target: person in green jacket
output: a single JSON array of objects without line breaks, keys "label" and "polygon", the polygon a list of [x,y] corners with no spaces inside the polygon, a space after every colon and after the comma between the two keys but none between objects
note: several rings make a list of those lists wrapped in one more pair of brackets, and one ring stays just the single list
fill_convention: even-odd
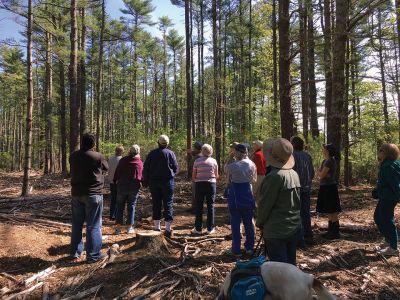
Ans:
[{"label": "person in green jacket", "polygon": [[256,224],[262,232],[266,247],[266,254],[271,261],[277,261],[296,265],[296,250],[297,244],[301,237],[300,198],[300,181],[297,173],[292,169],[295,163],[293,155],[293,145],[287,140],[282,138],[266,140],[263,145],[263,150],[269,170],[261,184],[260,191],[260,199],[257,219]]},{"label": "person in green jacket", "polygon": [[399,255],[398,244],[398,237],[394,217],[394,210],[400,199],[400,151],[397,145],[386,143],[379,148],[378,158],[380,164],[377,187],[377,194],[378,202],[374,214],[374,220],[380,232],[383,236],[385,241],[381,248],[380,253],[389,256],[395,256]]}]

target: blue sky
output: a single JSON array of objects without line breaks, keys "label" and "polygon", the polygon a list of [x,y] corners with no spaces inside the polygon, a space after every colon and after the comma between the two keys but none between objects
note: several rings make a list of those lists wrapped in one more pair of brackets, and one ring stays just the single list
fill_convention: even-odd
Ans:
[{"label": "blue sky", "polygon": [[[156,8],[152,14],[153,21],[157,21],[159,17],[166,15],[174,22],[174,28],[178,31],[180,35],[184,36],[185,31],[184,20],[184,9],[172,5],[169,0],[153,0],[152,2],[154,7]],[[12,38],[18,41],[23,37],[18,32],[25,30],[21,24],[24,20],[4,10],[0,10],[0,41]],[[106,10],[108,15],[109,15],[114,19],[118,19],[122,14],[119,9],[124,7],[122,0],[106,0],[107,9]],[[156,25],[151,28],[146,29],[156,36],[160,36],[161,35]]]}]

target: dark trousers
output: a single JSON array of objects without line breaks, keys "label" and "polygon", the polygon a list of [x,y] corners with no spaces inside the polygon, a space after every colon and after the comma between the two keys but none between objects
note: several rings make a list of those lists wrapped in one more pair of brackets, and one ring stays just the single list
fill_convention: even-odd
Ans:
[{"label": "dark trousers", "polygon": [[311,224],[310,205],[310,190],[308,189],[300,192],[300,199],[301,203],[300,212],[302,223],[302,229],[303,237],[307,238],[311,238],[313,236]]},{"label": "dark trousers", "polygon": [[123,219],[124,211],[126,205],[127,209],[127,216],[126,225],[134,225],[135,210],[137,201],[138,200],[140,184],[138,183],[135,188],[127,189],[122,189],[118,188],[117,200],[116,223],[121,225],[124,224]]},{"label": "dark trousers", "polygon": [[265,241],[265,246],[266,254],[272,262],[273,261],[282,262],[291,264],[296,265],[296,250],[297,244],[301,236],[301,229],[299,228],[296,232],[289,237],[284,239],[266,238]]},{"label": "dark trousers", "polygon": [[168,179],[164,180],[151,180],[149,186],[152,197],[153,207],[153,220],[161,220],[161,212],[162,206],[164,210],[163,215],[165,221],[173,221],[173,197],[174,183],[174,179]]},{"label": "dark trousers", "polygon": [[117,185],[113,183],[110,183],[110,219],[113,220],[116,218],[116,210],[117,192]]},{"label": "dark trousers", "polygon": [[253,209],[230,209],[231,224],[232,238],[232,252],[235,254],[241,254],[241,240],[240,227],[241,221],[243,221],[246,237],[245,246],[245,250],[248,251],[253,250],[254,246],[254,238],[255,240],[254,231],[254,227],[252,222],[253,218]]},{"label": "dark trousers", "polygon": [[84,245],[82,238],[82,231],[84,222],[86,222],[86,246],[87,260],[97,260],[100,256],[100,252],[102,245],[102,235],[101,231],[102,223],[103,195],[89,195],[85,196],[72,196],[72,221],[71,244],[71,256],[78,257],[83,253]]},{"label": "dark trousers", "polygon": [[386,200],[379,200],[374,213],[374,220],[380,232],[388,243],[389,243],[391,248],[397,249],[398,237],[397,231],[394,218],[394,210],[397,202],[393,200],[384,199]]},{"label": "dark trousers", "polygon": [[216,186],[216,182],[208,182],[202,181],[204,182],[196,182],[195,187],[196,195],[195,193],[196,203],[195,208],[196,212],[195,227],[197,231],[202,231],[202,220],[204,199],[206,199],[207,207],[207,230],[210,231],[212,230],[215,224],[215,210],[214,206],[215,204]]}]

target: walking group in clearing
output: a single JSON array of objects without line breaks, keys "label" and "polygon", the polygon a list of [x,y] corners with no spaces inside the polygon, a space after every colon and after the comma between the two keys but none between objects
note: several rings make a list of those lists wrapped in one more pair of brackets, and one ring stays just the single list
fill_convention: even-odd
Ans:
[{"label": "walking group in clearing", "polygon": [[[259,140],[254,141],[252,146],[235,142],[230,145],[230,151],[224,165],[226,184],[224,196],[227,200],[232,237],[232,247],[225,253],[239,258],[243,253],[253,255],[255,243],[255,226],[260,229],[265,245],[265,254],[269,260],[296,265],[296,249],[314,243],[310,212],[311,183],[315,175],[311,155],[304,150],[304,141],[296,136],[289,141],[283,138],[268,139],[263,142]],[[128,234],[135,234],[135,209],[141,187],[149,187],[152,199],[152,215],[155,231],[161,231],[161,219],[165,221],[164,236],[173,237],[173,210],[174,178],[179,171],[176,155],[169,147],[169,137],[162,134],[157,141],[158,147],[148,153],[143,164],[140,155],[140,146],[135,144],[131,146],[127,155],[123,157],[124,147],[118,146],[115,150],[115,155],[106,160],[103,155],[93,150],[95,145],[95,135],[87,133],[83,135],[80,149],[70,155],[72,207],[71,259],[76,260],[82,256],[84,249],[82,234],[83,225],[86,221],[86,260],[91,263],[101,259],[106,255],[101,253],[102,241],[102,221],[104,176],[108,172],[111,193],[110,218],[116,222],[115,234],[119,234],[126,230]],[[400,153],[398,145],[386,143],[380,146],[378,155],[379,169],[377,185],[372,194],[377,200],[374,220],[384,240],[379,251],[383,256],[399,255],[397,231],[394,218],[394,210],[400,199]],[[192,209],[195,215],[194,226],[190,234],[197,235],[203,234],[203,204],[207,204],[206,230],[209,235],[216,233],[215,214],[216,183],[220,178],[217,161],[212,157],[213,151],[212,145],[196,142],[189,151],[193,158],[190,166],[192,177]],[[328,231],[322,236],[327,239],[340,239],[339,213],[342,212],[338,190],[340,154],[334,144],[325,144],[322,148],[324,159],[317,173],[319,187],[316,211],[328,217]],[[244,250],[241,241],[241,223],[245,232]],[[125,221],[123,214],[127,209]]]}]

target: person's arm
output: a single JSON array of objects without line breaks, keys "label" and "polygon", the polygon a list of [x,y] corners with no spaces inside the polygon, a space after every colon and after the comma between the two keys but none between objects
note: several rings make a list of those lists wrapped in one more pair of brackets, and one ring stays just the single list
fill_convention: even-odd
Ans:
[{"label": "person's arm", "polygon": [[117,165],[116,169],[114,173],[113,182],[115,183],[120,179],[121,173],[120,175],[121,171],[121,160],[120,160]]},{"label": "person's arm", "polygon": [[179,168],[175,154],[172,151],[171,154],[171,166],[170,166],[174,173],[177,174],[179,170]]},{"label": "person's arm", "polygon": [[279,175],[275,174],[273,175],[266,176],[261,185],[260,192],[259,191],[260,200],[258,204],[258,210],[256,222],[256,226],[262,229],[264,225],[267,221],[273,208],[275,204],[278,199],[281,187],[282,181]]},{"label": "person's arm", "polygon": [[252,181],[250,182],[255,183],[257,180],[257,168],[255,164],[253,162],[252,169]]},{"label": "person's arm", "polygon": [[219,164],[215,163],[215,172],[214,170],[215,174],[215,178],[218,179],[219,178],[219,174],[218,165]]}]

